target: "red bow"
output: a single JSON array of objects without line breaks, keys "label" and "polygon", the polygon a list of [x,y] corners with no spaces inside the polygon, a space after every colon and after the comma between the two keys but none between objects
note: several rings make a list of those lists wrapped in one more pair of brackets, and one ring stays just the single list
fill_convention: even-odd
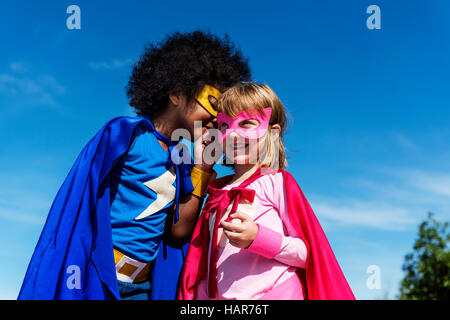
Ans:
[{"label": "red bow", "polygon": [[203,211],[211,213],[216,211],[215,221],[211,246],[210,265],[208,287],[208,293],[210,298],[215,298],[217,291],[217,266],[218,244],[217,245],[218,237],[218,229],[222,215],[231,202],[234,201],[232,208],[226,221],[231,221],[231,215],[236,212],[238,207],[240,198],[242,198],[250,202],[254,202],[255,192],[256,191],[247,189],[243,187],[236,187],[229,190],[217,189],[210,186],[209,191],[210,195],[206,204],[204,207]]},{"label": "red bow", "polygon": [[[229,190],[217,189],[218,188],[208,187],[209,195],[208,200],[203,209],[203,211],[212,213],[216,209],[216,217],[219,217],[223,214],[223,212],[230,204],[234,199],[233,205],[228,218],[227,217],[227,222],[231,220],[230,216],[237,211],[237,208],[241,197],[246,200],[250,202],[254,201],[255,194],[255,190],[250,190],[243,187],[235,187]],[[216,218],[216,222],[218,219]]]}]

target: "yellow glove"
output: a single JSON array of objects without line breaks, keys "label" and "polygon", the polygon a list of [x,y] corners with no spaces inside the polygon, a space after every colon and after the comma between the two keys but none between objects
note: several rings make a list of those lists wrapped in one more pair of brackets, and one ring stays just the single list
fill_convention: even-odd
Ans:
[{"label": "yellow glove", "polygon": [[195,167],[193,167],[191,171],[191,179],[194,189],[192,193],[193,194],[199,197],[203,198],[206,196],[208,184],[217,177],[217,172],[214,171],[210,173],[202,170]]}]

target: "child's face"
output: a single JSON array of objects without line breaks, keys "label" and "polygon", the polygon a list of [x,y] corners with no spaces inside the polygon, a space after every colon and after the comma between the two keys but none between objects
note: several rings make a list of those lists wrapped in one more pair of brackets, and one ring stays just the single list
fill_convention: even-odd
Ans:
[{"label": "child's face", "polygon": [[[208,112],[196,101],[191,101],[192,105],[189,106],[183,114],[182,117],[184,117],[185,124],[184,127],[187,128],[191,136],[195,140],[196,134],[203,135],[207,129],[213,128],[217,126],[217,122],[216,117],[212,115]],[[201,122],[202,132],[195,132],[194,127],[196,122]]]},{"label": "child's face", "polygon": [[234,118],[231,118],[221,112],[218,116],[218,123],[220,132],[221,132],[223,144],[223,151],[226,155],[227,161],[231,161],[234,165],[245,164],[258,164],[258,159],[259,151],[262,147],[262,143],[265,139],[269,121],[272,109],[266,108],[264,111],[264,115],[257,113],[256,110],[248,111],[243,111]]},{"label": "child's face", "polygon": [[[191,137],[195,138],[198,134],[203,135],[207,129],[217,128],[217,118],[216,120],[217,113],[216,108],[217,102],[220,96],[220,92],[217,88],[212,86],[206,85],[200,93],[190,102],[189,106],[182,111],[182,117],[184,117],[184,127],[190,131]],[[194,132],[194,128],[195,122],[201,122],[202,129],[202,133]]]},{"label": "child's face", "polygon": [[[245,164],[256,164],[258,160],[258,156],[260,139],[250,139],[243,137],[236,133],[232,131],[223,141],[223,151],[226,155],[227,161],[231,161],[234,165]],[[246,125],[248,128],[252,127],[256,128],[257,124],[253,123],[253,121],[248,121]]]}]

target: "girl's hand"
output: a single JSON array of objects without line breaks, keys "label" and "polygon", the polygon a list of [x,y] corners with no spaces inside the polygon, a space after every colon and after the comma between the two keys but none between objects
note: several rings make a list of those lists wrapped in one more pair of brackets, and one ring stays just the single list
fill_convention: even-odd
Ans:
[{"label": "girl's hand", "polygon": [[223,227],[224,233],[227,237],[232,245],[238,248],[248,248],[252,243],[256,236],[258,232],[258,226],[254,222],[250,216],[244,213],[237,212],[231,215],[231,218],[239,219],[241,223],[226,222],[224,221],[221,222],[221,226]]}]

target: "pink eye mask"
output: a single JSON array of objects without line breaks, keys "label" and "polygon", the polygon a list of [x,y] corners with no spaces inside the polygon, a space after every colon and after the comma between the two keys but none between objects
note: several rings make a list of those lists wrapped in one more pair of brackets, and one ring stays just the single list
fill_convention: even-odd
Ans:
[{"label": "pink eye mask", "polygon": [[[269,123],[272,111],[272,108],[264,108],[264,115],[262,115],[256,110],[251,111],[247,110],[240,113],[234,118],[232,118],[227,115],[223,113],[218,113],[217,118],[219,129],[224,122],[228,127],[225,132],[221,132],[221,141],[223,141],[232,131],[248,139],[257,139],[262,137],[266,133]],[[256,128],[248,129],[243,128],[239,125],[246,120],[257,120],[259,124]]]}]

